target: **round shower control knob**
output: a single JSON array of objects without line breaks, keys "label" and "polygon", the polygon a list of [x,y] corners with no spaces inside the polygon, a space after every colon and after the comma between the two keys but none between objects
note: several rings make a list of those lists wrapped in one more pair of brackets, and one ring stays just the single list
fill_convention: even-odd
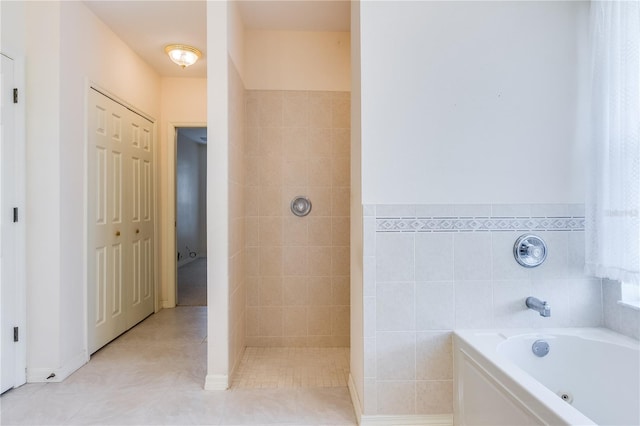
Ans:
[{"label": "round shower control knob", "polygon": [[303,196],[299,196],[294,198],[291,202],[291,210],[294,215],[301,217],[305,216],[309,214],[311,210],[311,203],[309,199]]},{"label": "round shower control knob", "polygon": [[526,234],[519,237],[515,242],[513,251],[516,261],[521,265],[528,268],[532,268],[540,265],[545,261],[547,254],[547,249],[546,244],[539,236],[528,234]]}]

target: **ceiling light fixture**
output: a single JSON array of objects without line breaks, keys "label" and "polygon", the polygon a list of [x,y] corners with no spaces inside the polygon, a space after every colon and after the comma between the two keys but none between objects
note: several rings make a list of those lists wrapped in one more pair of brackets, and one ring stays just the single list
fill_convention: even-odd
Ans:
[{"label": "ceiling light fixture", "polygon": [[172,61],[184,69],[189,66],[194,64],[203,54],[197,49],[191,46],[179,44],[173,44],[165,47],[165,51],[169,56]]}]

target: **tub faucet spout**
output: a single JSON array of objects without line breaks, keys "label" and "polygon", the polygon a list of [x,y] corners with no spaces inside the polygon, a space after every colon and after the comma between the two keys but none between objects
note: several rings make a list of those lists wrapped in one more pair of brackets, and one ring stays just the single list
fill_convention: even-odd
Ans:
[{"label": "tub faucet spout", "polygon": [[534,297],[527,297],[526,301],[525,301],[527,308],[537,311],[543,317],[551,317],[551,309],[549,305],[546,301],[542,301]]}]

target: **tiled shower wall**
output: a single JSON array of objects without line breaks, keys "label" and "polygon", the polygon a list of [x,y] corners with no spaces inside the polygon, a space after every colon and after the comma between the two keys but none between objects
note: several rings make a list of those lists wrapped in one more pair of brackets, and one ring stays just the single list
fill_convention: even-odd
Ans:
[{"label": "tiled shower wall", "polygon": [[[348,92],[286,91],[251,91],[246,92],[245,208],[246,254],[245,270],[247,286],[246,305],[246,346],[349,346],[349,292],[350,96]],[[290,200],[299,195],[307,196],[312,202],[312,212],[307,217],[295,217],[290,210]]]},{"label": "tiled shower wall", "polygon": [[[580,205],[519,205],[450,205],[364,206],[364,302],[365,380],[364,413],[370,415],[451,414],[453,396],[452,329],[531,327],[597,326],[603,325],[602,281],[584,276],[584,208]],[[519,266],[513,258],[513,243],[524,232],[538,234],[548,244],[548,257],[543,265],[530,269]],[[526,296],[534,296],[550,302],[552,315],[545,319],[523,305]]]},{"label": "tiled shower wall", "polygon": [[245,91],[243,82],[230,57],[228,61],[229,73],[229,143],[228,147],[229,167],[228,171],[229,199],[229,258],[228,262],[229,280],[229,361],[233,372],[242,358],[245,346],[245,301],[246,287],[244,265],[245,248],[244,207],[244,160],[245,142],[244,97]]}]

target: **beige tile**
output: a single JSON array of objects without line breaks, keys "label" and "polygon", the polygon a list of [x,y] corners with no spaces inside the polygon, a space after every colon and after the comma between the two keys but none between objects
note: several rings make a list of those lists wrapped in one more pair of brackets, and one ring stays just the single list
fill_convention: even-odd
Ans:
[{"label": "beige tile", "polygon": [[[308,339],[306,335],[302,336],[284,336],[282,339],[282,347],[297,348],[308,347]],[[278,388],[286,387],[290,384],[289,383],[293,384],[294,380],[291,376],[284,378],[279,378]]]},{"label": "beige tile", "polygon": [[342,129],[334,128],[332,131],[332,157],[341,157],[350,158],[350,129]]},{"label": "beige tile", "polygon": [[311,128],[309,131],[309,158],[324,157],[331,157],[333,148],[332,135],[332,130],[329,128]]},{"label": "beige tile", "polygon": [[346,247],[334,246],[332,249],[332,274],[339,276],[348,276],[350,267],[350,249],[347,245]]},{"label": "beige tile", "polygon": [[309,159],[309,185],[314,186],[327,186],[331,185],[332,177],[332,161],[330,157],[313,157]]},{"label": "beige tile", "polygon": [[260,305],[260,277],[256,276],[250,276],[245,278],[246,292],[246,307],[255,307]]},{"label": "beige tile", "polygon": [[453,381],[416,381],[416,413],[425,415],[436,414],[449,414],[453,412]]},{"label": "beige tile", "polygon": [[249,186],[244,189],[245,199],[244,203],[245,209],[245,216],[260,216],[260,194],[261,192],[259,186]]},{"label": "beige tile", "polygon": [[284,336],[307,336],[307,308],[303,306],[296,306],[292,307],[284,307]]},{"label": "beige tile", "polygon": [[252,186],[256,186],[260,184],[260,165],[261,157],[256,155],[246,155],[245,158],[245,185]]},{"label": "beige tile", "polygon": [[340,246],[348,246],[350,242],[350,217],[332,217],[332,244]]},{"label": "beige tile", "polygon": [[327,92],[311,92],[309,95],[309,126],[313,128],[330,128],[332,121],[332,102],[331,95]]},{"label": "beige tile", "polygon": [[308,274],[309,270],[308,247],[298,246],[296,247],[284,247],[283,252],[283,274],[289,276],[291,275],[296,276],[305,276]]},{"label": "beige tile", "polygon": [[314,246],[330,246],[332,243],[332,219],[329,217],[309,217],[308,219],[309,245]]},{"label": "beige tile", "polygon": [[331,336],[331,307],[314,307],[310,306],[308,309],[308,330],[309,336]]},{"label": "beige tile", "polygon": [[259,237],[261,246],[281,246],[283,243],[283,227],[282,218],[275,216],[276,217],[265,216],[259,218]]},{"label": "beige tile", "polygon": [[261,271],[260,258],[261,249],[258,247],[246,247],[245,267],[245,271],[247,276],[259,276]]},{"label": "beige tile", "polygon": [[344,336],[331,336],[331,340],[332,342],[331,346],[336,347],[343,347],[347,348],[350,347],[350,338],[349,334]]},{"label": "beige tile", "polygon": [[332,128],[350,128],[350,103],[348,99],[334,99],[332,106]]},{"label": "beige tile", "polygon": [[306,246],[309,240],[308,231],[308,218],[294,217],[285,217],[283,220],[283,231],[284,245],[289,246]]},{"label": "beige tile", "polygon": [[260,245],[260,219],[257,215],[253,217],[245,217],[245,243],[247,247],[252,247]]},{"label": "beige tile", "polygon": [[281,276],[262,276],[260,284],[260,302],[261,306],[282,306],[283,302],[283,282]]},{"label": "beige tile", "polygon": [[282,270],[283,256],[281,247],[264,247],[260,247],[260,275],[264,277],[265,276],[278,276],[282,275]]},{"label": "beige tile", "polygon": [[350,159],[347,157],[337,157],[332,159],[332,182],[333,186],[350,186]]},{"label": "beige tile", "polygon": [[[308,189],[308,196],[312,203],[312,209],[310,215],[314,217],[319,216],[331,216],[331,186],[309,186]],[[328,185],[331,183],[326,183]]]},{"label": "beige tile", "polygon": [[273,186],[275,187],[261,187],[256,195],[258,196],[261,216],[281,216],[281,211],[282,188]]},{"label": "beige tile", "polygon": [[245,156],[256,156],[260,155],[260,142],[262,130],[260,127],[246,127],[245,142]]},{"label": "beige tile", "polygon": [[333,186],[332,191],[332,216],[350,216],[350,187]]},{"label": "beige tile", "polygon": [[332,285],[331,278],[327,276],[323,277],[313,276],[308,278],[309,305],[314,306],[328,306],[332,305]]},{"label": "beige tile", "polygon": [[309,247],[309,274],[313,276],[331,276],[331,269],[332,247]]},{"label": "beige tile", "polygon": [[262,307],[260,310],[260,335],[265,337],[282,336],[283,334],[283,307]]},{"label": "beige tile", "polygon": [[305,306],[308,302],[308,278],[304,276],[285,276],[283,279],[283,302],[285,306]]},{"label": "beige tile", "polygon": [[281,127],[283,122],[283,103],[282,92],[276,91],[272,91],[263,95],[259,103],[259,125],[263,127]]},{"label": "beige tile", "polygon": [[259,165],[259,177],[261,186],[274,187],[281,186],[283,182],[283,164],[281,156],[270,155],[262,156]]},{"label": "beige tile", "polygon": [[309,107],[308,92],[285,92],[283,102],[283,127],[307,127],[309,123]]},{"label": "beige tile", "polygon": [[308,347],[327,348],[334,346],[334,336],[319,336],[311,335],[307,337]]},{"label": "beige tile", "polygon": [[333,306],[332,309],[332,336],[350,336],[350,306]]},{"label": "beige tile", "polygon": [[283,132],[282,128],[272,127],[263,127],[261,130],[259,152],[260,156],[276,156],[281,157],[283,152]]},{"label": "beige tile", "polygon": [[283,128],[283,139],[282,154],[284,158],[308,158],[309,154],[309,129],[304,127]]},{"label": "beige tile", "polygon": [[256,97],[245,98],[245,107],[246,127],[252,127],[259,126],[259,118],[260,120],[259,111],[259,101]]},{"label": "beige tile", "polygon": [[332,278],[332,305],[337,306],[350,306],[350,278],[347,276],[337,276]]},{"label": "beige tile", "polygon": [[283,170],[282,168],[283,182],[283,186],[307,186],[309,178],[308,161],[306,158],[298,157],[293,158],[285,158],[283,161]]},{"label": "beige tile", "polygon": [[246,312],[246,328],[247,336],[260,336],[260,326],[261,320],[260,318],[261,308],[257,307],[247,307]]}]

